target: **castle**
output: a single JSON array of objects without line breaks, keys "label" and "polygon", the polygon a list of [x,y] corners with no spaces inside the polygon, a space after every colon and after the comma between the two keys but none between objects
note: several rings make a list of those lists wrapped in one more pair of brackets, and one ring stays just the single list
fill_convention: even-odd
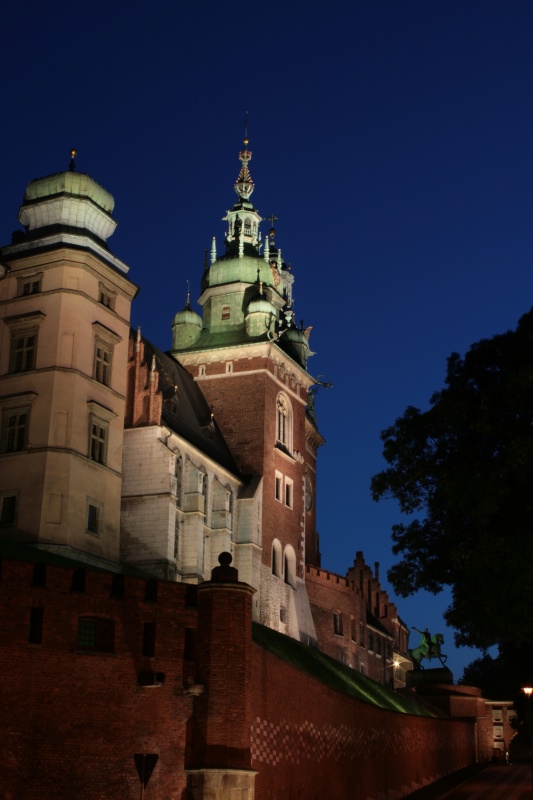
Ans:
[{"label": "castle", "polygon": [[[315,516],[318,448],[324,443],[314,415],[313,393],[318,385],[308,369],[310,330],[295,325],[292,298],[295,277],[283,258],[273,227],[262,237],[260,215],[251,202],[250,150],[245,138],[235,187],[237,201],[224,218],[228,226],[221,255],[214,240],[201,280],[200,317],[188,302],[172,321],[172,348],[164,353],[130,325],[130,309],[137,290],[126,267],[106,244],[115,227],[112,196],[89,176],[76,171],[73,154],[69,170],[29,182],[18,218],[24,227],[0,253],[0,536],[9,652],[16,653],[21,669],[6,682],[12,707],[32,716],[27,685],[42,685],[48,712],[29,729],[14,710],[12,765],[15,775],[35,747],[46,771],[54,758],[43,742],[47,720],[53,719],[61,747],[79,746],[76,718],[67,710],[86,698],[96,705],[85,713],[85,724],[105,745],[92,744],[99,765],[111,742],[133,755],[143,789],[157,761],[145,761],[151,753],[164,761],[162,739],[172,742],[179,776],[172,784],[172,763],[161,768],[159,797],[215,797],[253,797],[254,771],[260,770],[259,797],[273,797],[280,779],[265,778],[282,757],[268,744],[270,725],[286,741],[294,721],[282,717],[283,704],[291,703],[290,686],[306,685],[303,708],[314,691],[311,679],[286,673],[252,643],[250,624],[274,651],[279,633],[306,647],[310,658],[326,657],[382,686],[402,687],[411,664],[407,652],[409,630],[360,551],[344,577],[322,569]],[[462,722],[456,743],[417,783],[469,761],[475,738]],[[93,781],[94,797],[131,796],[134,778],[114,758],[109,774]],[[146,701],[146,688],[168,689],[181,692],[177,709]],[[358,739],[348,718],[337,730],[337,758]],[[327,749],[326,718],[308,722],[316,739],[308,753]],[[130,730],[127,734],[113,722],[104,734],[113,701]],[[47,781],[35,771],[29,792],[6,797],[38,796]],[[415,726],[424,740],[424,727],[444,724],[424,711]],[[304,756],[286,758],[287,777]],[[46,666],[41,683],[36,678],[40,652]],[[72,688],[56,692],[53,675],[59,687],[72,676]],[[271,678],[261,695],[257,675]],[[402,751],[400,724],[393,745]],[[408,785],[406,761],[399,780]],[[278,716],[269,722],[268,703]]]}]

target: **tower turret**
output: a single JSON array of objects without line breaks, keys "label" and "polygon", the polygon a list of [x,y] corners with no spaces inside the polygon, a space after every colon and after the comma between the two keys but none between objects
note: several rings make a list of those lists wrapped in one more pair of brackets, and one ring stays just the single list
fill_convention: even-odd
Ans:
[{"label": "tower turret", "polygon": [[[234,187],[238,200],[223,218],[227,225],[223,253],[212,240],[209,263],[204,264],[199,304],[203,310],[202,329],[188,306],[174,318],[172,352],[198,382],[242,475],[249,476],[241,497],[243,510],[240,518],[247,538],[238,544],[240,564],[246,566],[248,582],[259,589],[253,600],[254,619],[303,641],[312,642],[317,637],[305,589],[305,563],[320,563],[315,525],[316,450],[323,441],[307,412],[309,387],[316,383],[307,370],[310,327],[296,326],[293,299],[294,276],[276,240],[275,215],[270,216],[268,233],[262,238],[260,227],[262,218],[250,200],[254,187],[249,168],[251,153],[246,135],[239,156],[241,167]],[[253,496],[255,507],[248,504]]]}]

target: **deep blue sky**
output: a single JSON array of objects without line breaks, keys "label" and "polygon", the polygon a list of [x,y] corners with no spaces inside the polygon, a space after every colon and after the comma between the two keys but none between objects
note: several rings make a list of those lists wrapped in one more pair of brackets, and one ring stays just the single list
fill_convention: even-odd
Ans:
[{"label": "deep blue sky", "polygon": [[[443,382],[446,357],[454,350],[464,353],[472,342],[512,327],[533,302],[533,150],[533,0],[334,0],[328,4],[216,2],[166,4],[113,1],[6,3],[0,15],[2,84],[0,242],[8,244],[27,181],[68,167],[70,147],[78,148],[77,168],[90,174],[114,194],[119,228],[109,243],[114,253],[131,266],[130,276],[141,288],[131,321],[162,349],[170,347],[170,326],[174,313],[184,305],[187,279],[198,297],[204,250],[216,234],[221,253],[225,224],[220,219],[233,203],[245,111],[249,110],[250,166],[256,189],[252,199],[263,217],[276,213],[277,242],[295,274],[295,318],[313,326],[311,372],[335,383],[333,390],[318,392],[317,413],[327,444],[320,450],[318,504],[324,567],[343,574],[359,549],[371,564],[380,561],[382,577],[391,563],[390,527],[399,517],[394,501],[373,504],[369,491],[370,477],[382,468],[380,434],[410,403],[423,408]],[[442,596],[398,601],[403,618],[411,625],[444,631],[450,666],[457,678],[475,653],[455,650],[441,619],[447,600]]]}]

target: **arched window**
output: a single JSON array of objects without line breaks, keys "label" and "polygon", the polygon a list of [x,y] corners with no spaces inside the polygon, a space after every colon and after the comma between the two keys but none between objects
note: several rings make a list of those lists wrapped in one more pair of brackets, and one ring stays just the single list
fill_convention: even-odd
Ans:
[{"label": "arched window", "polygon": [[281,545],[278,539],[274,539],[272,545],[272,574],[278,577],[281,577],[282,551]]},{"label": "arched window", "polygon": [[291,545],[286,545],[284,553],[284,576],[285,582],[294,588],[296,587],[296,557],[294,549]]},{"label": "arched window", "polygon": [[285,394],[281,393],[277,396],[276,407],[276,440],[290,452],[292,448],[292,408],[290,402]]}]

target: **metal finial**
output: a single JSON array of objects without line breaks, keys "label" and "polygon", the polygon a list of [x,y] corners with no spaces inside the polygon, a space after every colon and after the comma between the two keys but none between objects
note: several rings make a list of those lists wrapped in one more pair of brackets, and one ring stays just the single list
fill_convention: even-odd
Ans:
[{"label": "metal finial", "polygon": [[187,297],[186,306],[189,307],[190,305],[190,282],[187,278],[186,284],[187,282]]},{"label": "metal finial", "polygon": [[245,121],[244,125],[245,133],[243,141],[243,143],[245,147],[246,148],[249,142],[248,135],[248,111],[246,111],[245,114]]},{"label": "metal finial", "polygon": [[75,169],[75,158],[77,154],[77,153],[76,149],[71,149],[70,154],[70,162],[69,167],[70,171],[74,171]]}]

